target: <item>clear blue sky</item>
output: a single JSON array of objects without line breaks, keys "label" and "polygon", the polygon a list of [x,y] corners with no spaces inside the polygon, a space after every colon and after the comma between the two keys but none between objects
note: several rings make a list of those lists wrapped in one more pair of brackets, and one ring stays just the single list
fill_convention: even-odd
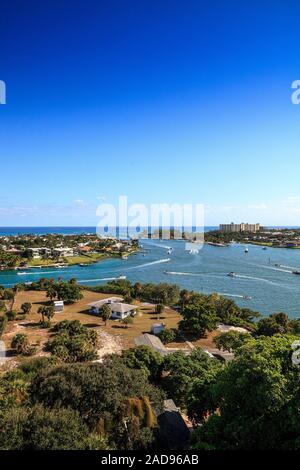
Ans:
[{"label": "clear blue sky", "polygon": [[291,82],[300,78],[300,4],[298,0],[267,1],[207,0],[105,0],[47,0],[43,1],[2,0],[0,6],[0,78],[7,84],[7,105],[0,105],[0,150],[2,175],[0,189],[0,225],[87,225],[96,223],[95,208],[101,201],[114,202],[119,195],[127,195],[130,203],[204,203],[206,207],[206,224],[212,225],[233,220],[275,224],[300,225],[300,106],[291,105]]}]

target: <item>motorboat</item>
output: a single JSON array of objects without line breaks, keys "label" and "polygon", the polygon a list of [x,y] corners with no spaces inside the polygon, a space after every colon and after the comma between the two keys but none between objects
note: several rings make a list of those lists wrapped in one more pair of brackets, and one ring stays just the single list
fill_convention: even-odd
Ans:
[{"label": "motorboat", "polygon": [[298,275],[300,275],[300,270],[295,270],[297,271],[293,271],[293,274]]},{"label": "motorboat", "polygon": [[126,276],[124,275],[120,275],[120,277],[119,275],[117,279],[120,280],[125,280],[126,278]]},{"label": "motorboat", "polygon": [[235,277],[238,275],[234,272],[230,272],[226,275],[228,276],[231,277]]}]

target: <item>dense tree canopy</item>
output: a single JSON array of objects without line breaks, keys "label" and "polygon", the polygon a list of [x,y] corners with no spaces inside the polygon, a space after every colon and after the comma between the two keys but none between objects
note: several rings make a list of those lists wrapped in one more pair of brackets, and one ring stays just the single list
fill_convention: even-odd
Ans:
[{"label": "dense tree canopy", "polygon": [[291,359],[292,351],[291,344],[295,338],[291,337],[274,336],[270,338],[264,337],[250,341],[236,351],[236,359],[229,363],[218,375],[209,390],[212,401],[209,411],[210,417],[194,435],[194,448],[237,449],[300,448],[299,400],[300,396],[300,377],[299,366],[293,364]]}]

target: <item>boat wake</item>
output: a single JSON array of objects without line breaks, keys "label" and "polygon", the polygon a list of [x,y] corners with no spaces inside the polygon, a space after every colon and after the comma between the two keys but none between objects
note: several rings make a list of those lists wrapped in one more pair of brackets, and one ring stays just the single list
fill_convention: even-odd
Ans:
[{"label": "boat wake", "polygon": [[153,265],[158,264],[165,263],[170,261],[170,258],[165,258],[167,259],[162,259],[147,263],[142,264],[137,266],[133,266],[126,269],[126,271],[129,270],[136,269]]},{"label": "boat wake", "polygon": [[39,275],[41,277],[45,274],[56,274],[64,271],[54,270],[56,271],[43,271],[39,270],[41,271],[29,272],[18,272],[17,275]]},{"label": "boat wake", "polygon": [[97,282],[99,281],[108,281],[117,280],[120,278],[116,277],[111,277],[109,278],[103,278],[93,279],[83,280],[79,280],[76,282],[81,283]]},{"label": "boat wake", "polygon": [[299,267],[295,267],[291,266],[280,265],[281,267],[289,269],[292,269],[293,271],[298,270],[300,269]]},{"label": "boat wake", "polygon": [[148,245],[155,246],[161,248],[167,249],[168,250],[172,248],[170,246],[157,243],[148,243]]},{"label": "boat wake", "polygon": [[236,298],[240,298],[244,299],[249,300],[252,298],[244,295],[235,294],[223,293],[217,292],[218,295],[232,297]]},{"label": "boat wake", "polygon": [[282,272],[288,273],[292,274],[294,272],[286,269],[284,269],[268,266],[266,266],[262,265],[261,267],[266,269]]},{"label": "boat wake", "polygon": [[199,273],[183,272],[177,272],[169,271],[165,271],[165,274],[172,275],[190,276],[203,276],[204,274],[208,275],[205,273]]}]

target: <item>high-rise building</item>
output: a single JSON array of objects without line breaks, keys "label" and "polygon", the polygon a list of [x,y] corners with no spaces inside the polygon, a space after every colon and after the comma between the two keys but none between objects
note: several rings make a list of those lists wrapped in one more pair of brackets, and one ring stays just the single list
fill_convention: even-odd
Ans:
[{"label": "high-rise building", "polygon": [[232,222],[229,224],[221,224],[219,225],[219,229],[220,231],[231,232],[256,232],[260,230],[260,224],[258,223],[253,224],[245,223],[236,224]]}]

